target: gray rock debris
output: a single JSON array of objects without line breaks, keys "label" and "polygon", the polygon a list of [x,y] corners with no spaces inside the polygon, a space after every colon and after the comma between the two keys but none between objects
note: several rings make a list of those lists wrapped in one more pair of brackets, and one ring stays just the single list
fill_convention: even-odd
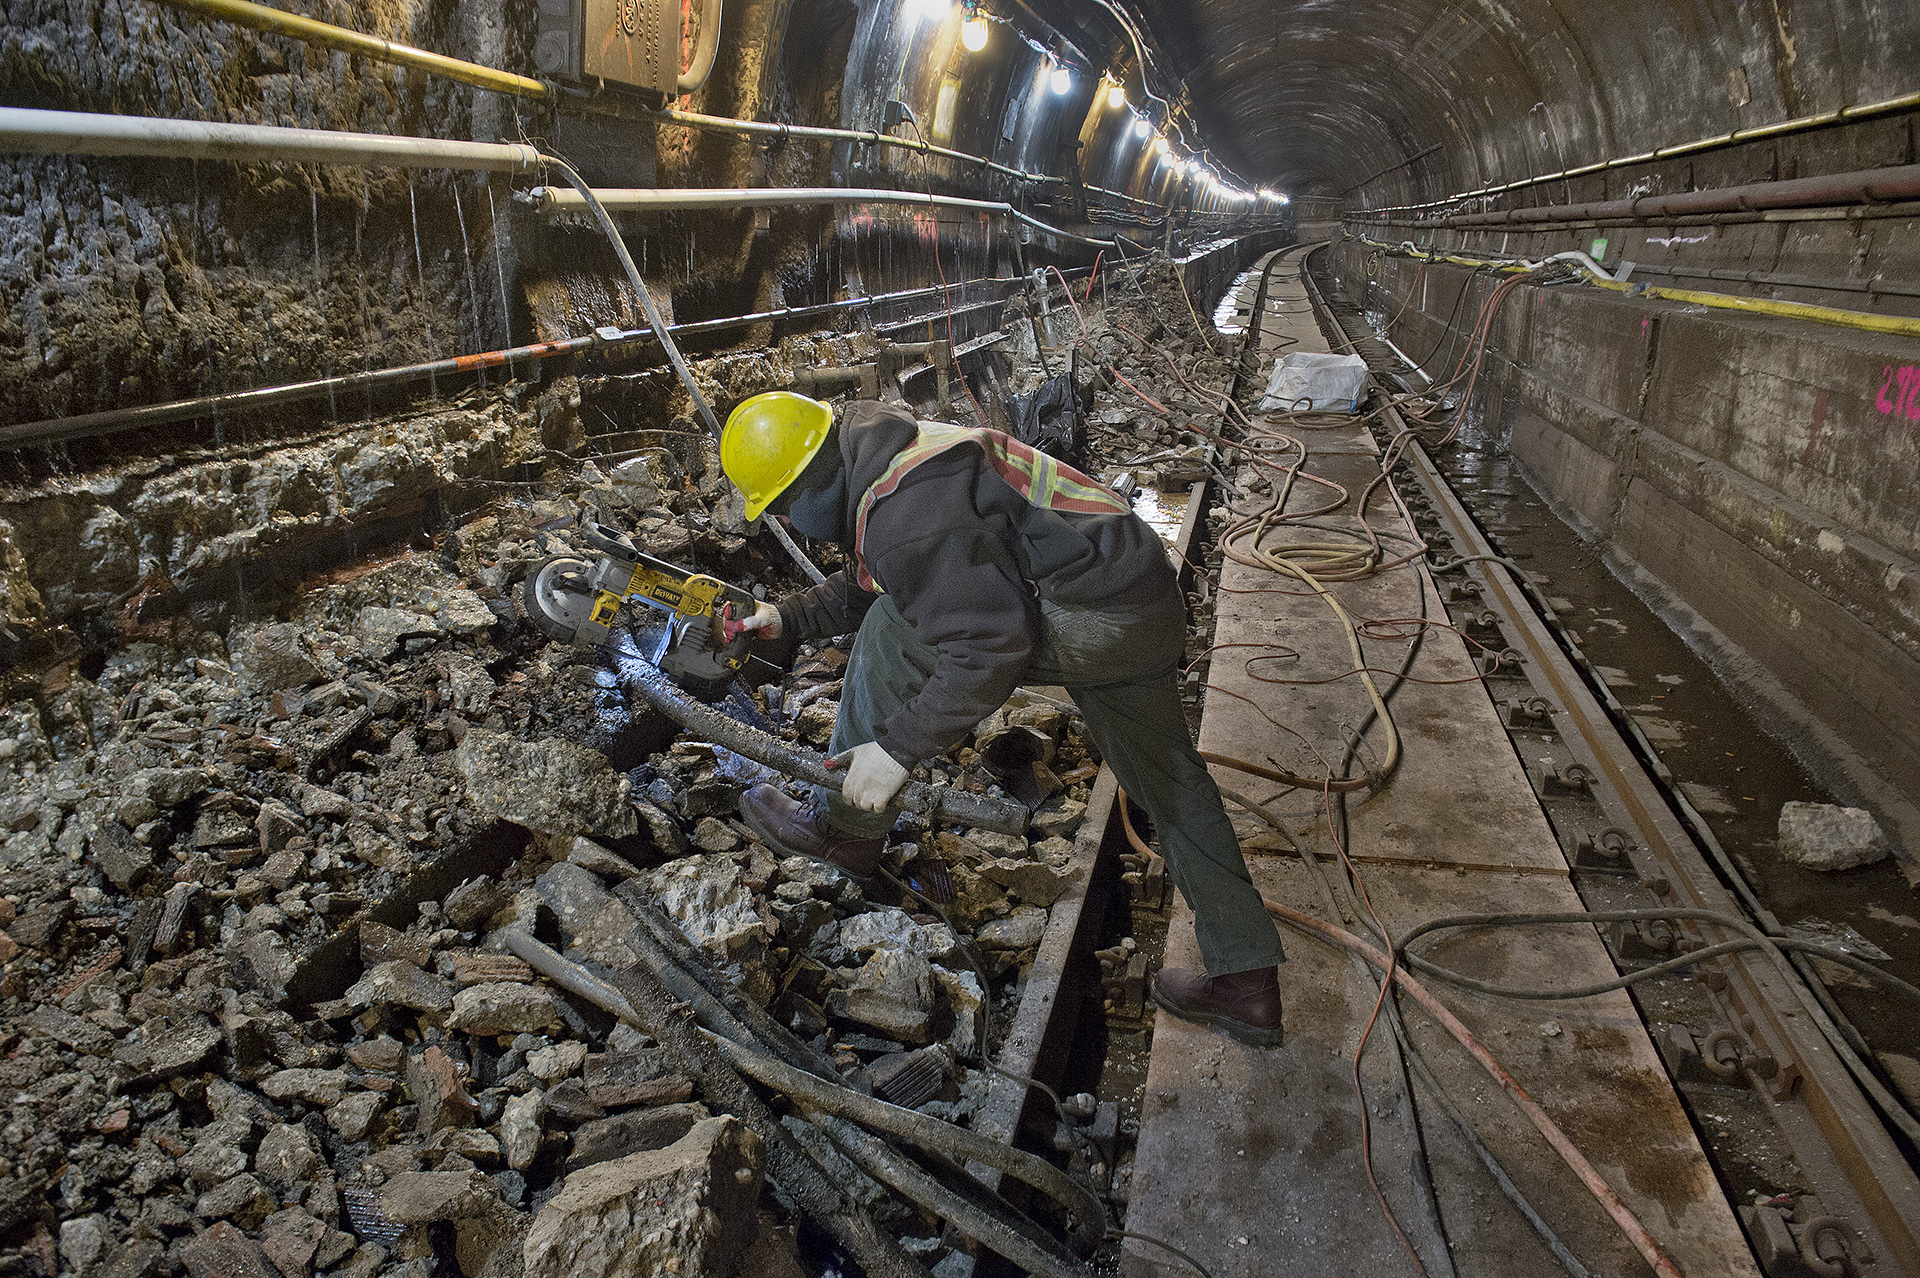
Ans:
[{"label": "gray rock debris", "polygon": [[931,964],[921,955],[891,950],[878,950],[862,965],[849,987],[828,992],[827,1010],[830,1014],[868,1026],[888,1040],[922,1045],[930,1041],[929,1025],[935,1006],[936,985]]},{"label": "gray rock debris", "polygon": [[1811,870],[1833,872],[1876,863],[1892,854],[1887,839],[1873,816],[1864,809],[1790,801],[1782,806],[1778,824],[1779,851],[1785,860]]},{"label": "gray rock debris", "polygon": [[467,782],[470,800],[482,813],[551,835],[586,834],[617,839],[638,833],[638,822],[630,801],[631,781],[612,769],[604,755],[564,740],[550,739],[527,743],[494,731],[471,729],[456,751],[455,762]]},{"label": "gray rock debris", "polygon": [[447,1023],[449,1028],[479,1035],[538,1033],[563,1022],[553,994],[543,987],[510,982],[486,982],[458,991],[454,998],[453,1012]]},{"label": "gray rock debris", "polygon": [[729,1115],[703,1120],[670,1146],[592,1165],[568,1175],[560,1191],[542,1207],[526,1237],[523,1252],[525,1278],[611,1278],[615,1275],[674,1272],[689,1278],[726,1278],[753,1229],[762,1173],[760,1138]]}]

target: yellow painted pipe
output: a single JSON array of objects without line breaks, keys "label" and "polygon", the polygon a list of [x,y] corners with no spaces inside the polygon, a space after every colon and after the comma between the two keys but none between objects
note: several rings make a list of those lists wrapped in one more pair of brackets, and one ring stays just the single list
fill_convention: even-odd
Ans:
[{"label": "yellow painted pipe", "polygon": [[218,19],[403,66],[411,67],[489,90],[538,99],[551,98],[554,92],[539,80],[472,63],[243,0],[163,0],[167,4]]},{"label": "yellow painted pipe", "polygon": [[[1830,307],[1701,291],[1660,287],[1645,287],[1637,296],[1787,318],[1799,319],[1869,331],[1920,339],[1920,318],[1889,316]],[[1593,279],[1598,286],[1625,293],[1633,286],[1626,283]]]}]

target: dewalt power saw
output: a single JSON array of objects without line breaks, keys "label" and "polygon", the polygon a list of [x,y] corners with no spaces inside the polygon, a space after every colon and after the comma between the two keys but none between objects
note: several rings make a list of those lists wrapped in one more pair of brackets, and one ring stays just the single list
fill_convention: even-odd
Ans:
[{"label": "dewalt power saw", "polygon": [[757,602],[747,592],[707,575],[692,572],[638,550],[627,536],[598,523],[582,522],[577,533],[598,554],[595,560],[572,554],[553,555],[534,564],[515,598],[515,611],[549,637],[562,642],[606,643],[621,607],[635,599],[668,614],[665,631],[652,651],[640,653],[685,691],[708,702],[721,698],[748,660],[752,632],[743,631],[738,622],[753,612]]}]

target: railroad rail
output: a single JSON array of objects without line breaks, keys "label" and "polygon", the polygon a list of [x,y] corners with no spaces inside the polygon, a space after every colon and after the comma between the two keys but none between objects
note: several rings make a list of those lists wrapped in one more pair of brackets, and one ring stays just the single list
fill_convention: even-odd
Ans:
[{"label": "railroad rail", "polygon": [[[1757,951],[1721,957],[1705,984],[1729,1034],[1748,1045],[1741,1057],[1759,1064],[1750,1081],[1827,1211],[1857,1233],[1854,1272],[1920,1273],[1920,1178],[1864,1088],[1832,1046],[1823,989],[1798,986]],[[1713,867],[1670,796],[1601,699],[1557,637],[1424,448],[1414,441],[1407,451],[1409,465],[1481,587],[1480,601],[1491,610],[1547,702],[1546,713],[1563,743],[1590,778],[1592,794],[1615,827],[1629,833],[1634,843],[1625,850],[1642,884],[1672,909],[1711,911],[1746,921],[1751,915]],[[1341,320],[1321,292],[1307,264],[1325,245],[1302,258],[1301,277],[1325,333],[1347,352],[1360,353]],[[1736,939],[1737,933],[1713,921],[1677,923],[1684,949]],[[1397,435],[1407,425],[1390,406],[1383,417]],[[1812,986],[1818,976],[1803,968],[1800,975]]]}]

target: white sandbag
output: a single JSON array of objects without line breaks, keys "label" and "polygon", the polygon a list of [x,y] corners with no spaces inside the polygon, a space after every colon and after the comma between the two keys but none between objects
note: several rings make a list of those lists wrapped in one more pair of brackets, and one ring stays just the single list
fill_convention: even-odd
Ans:
[{"label": "white sandbag", "polygon": [[1366,362],[1359,356],[1293,351],[1279,360],[1271,372],[1266,394],[1258,406],[1258,411],[1286,410],[1353,413],[1365,392]]}]

